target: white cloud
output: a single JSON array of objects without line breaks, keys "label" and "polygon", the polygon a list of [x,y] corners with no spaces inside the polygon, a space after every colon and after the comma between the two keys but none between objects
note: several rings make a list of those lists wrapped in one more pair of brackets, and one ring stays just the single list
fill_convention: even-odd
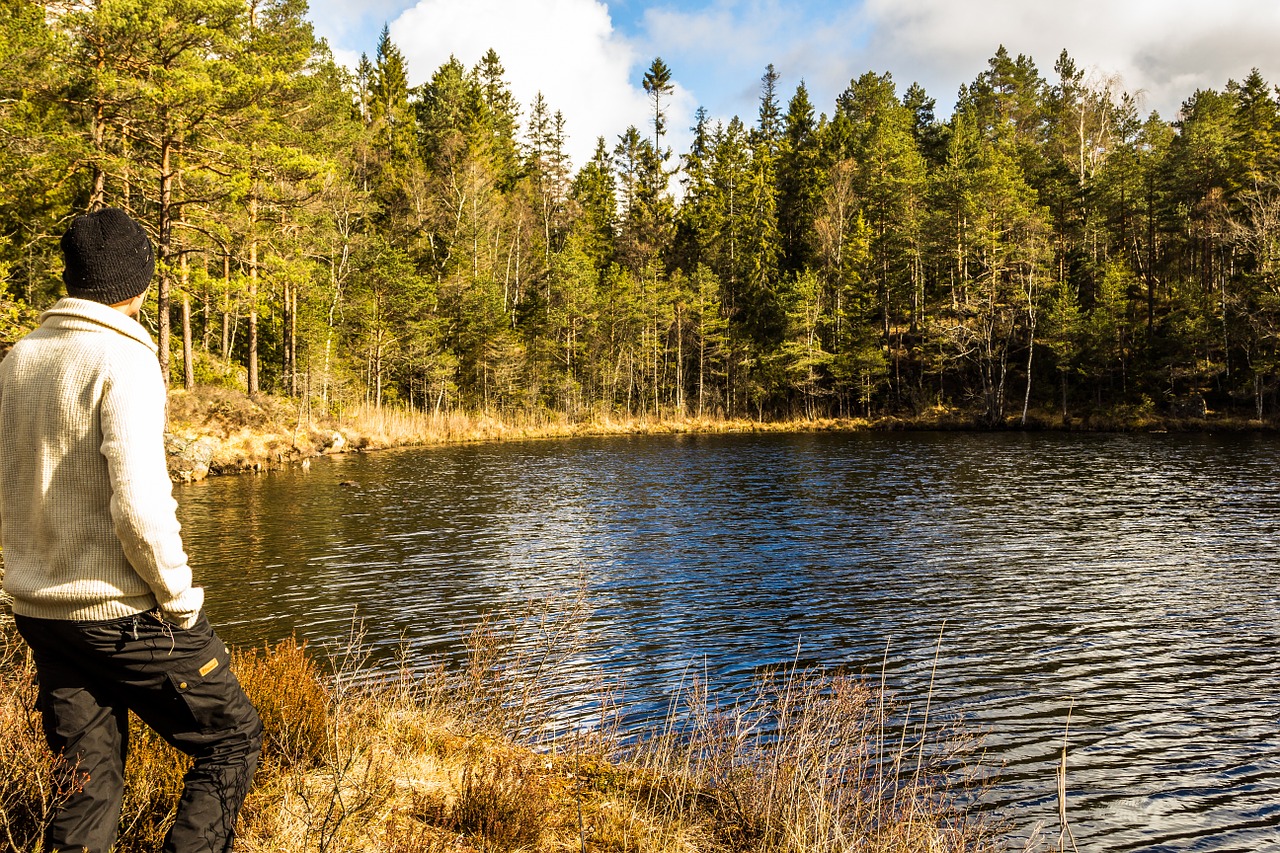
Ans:
[{"label": "white cloud", "polygon": [[1246,0],[1077,0],[865,0],[859,3],[819,0],[785,6],[776,0],[712,0],[700,3],[656,4],[641,17],[642,41],[648,50],[663,55],[715,116],[753,119],[758,102],[760,73],[771,62],[782,76],[781,97],[785,103],[802,77],[818,110],[830,113],[837,95],[854,79],[869,71],[892,73],[900,92],[917,80],[938,102],[940,118],[950,114],[959,85],[973,81],[1002,43],[1012,55],[1029,54],[1044,77],[1051,78],[1058,53],[1065,48],[1081,68],[1119,75],[1125,90],[1143,95],[1144,106],[1170,120],[1196,88],[1221,88],[1231,79],[1241,80],[1255,66],[1273,83],[1280,81],[1280,4]]},{"label": "white cloud", "polygon": [[[421,0],[409,9],[412,0],[311,0],[317,32],[328,38],[339,60],[353,65],[362,50],[372,54],[382,22],[390,17],[392,37],[407,57],[413,83],[423,82],[453,53],[469,68],[492,46],[502,59],[513,92],[526,110],[538,90],[566,117],[574,165],[583,165],[601,134],[611,147],[629,123],[651,133],[650,111],[639,81],[653,56],[662,56],[672,68],[677,90],[668,107],[668,144],[679,154],[687,149],[694,106],[706,105],[713,118],[756,120],[761,73],[770,62],[780,74],[779,99],[785,104],[803,77],[817,110],[830,113],[840,92],[863,72],[891,72],[901,92],[916,80],[937,100],[940,118],[949,115],[959,85],[973,81],[1001,43],[1013,54],[1029,54],[1046,78],[1064,47],[1083,69],[1119,75],[1125,90],[1144,93],[1144,107],[1170,119],[1197,88],[1222,88],[1229,79],[1243,79],[1255,65],[1272,83],[1280,83],[1280,4],[1255,0],[1002,0],[705,0],[593,0]],[[624,22],[628,32],[615,30],[613,20]]]},{"label": "white cloud", "polygon": [[638,55],[628,41],[614,31],[606,5],[594,0],[433,0],[422,0],[391,22],[391,37],[408,61],[411,85],[426,81],[452,54],[470,69],[490,47],[500,56],[510,88],[525,112],[539,90],[553,110],[565,114],[569,150],[575,168],[580,168],[594,152],[597,136],[604,136],[610,149],[629,124],[646,129],[650,107],[638,80],[647,61]]},{"label": "white cloud", "polygon": [[1169,119],[1197,88],[1223,88],[1229,79],[1242,79],[1255,66],[1273,82],[1280,74],[1280,59],[1274,47],[1280,40],[1280,4],[1240,0],[1217,0],[1212,4],[1193,0],[1081,0],[1065,4],[1054,0],[982,0],[973,3],[950,0],[865,0],[864,13],[876,34],[868,46],[867,60],[902,71],[907,79],[924,79],[938,85],[950,80],[950,86],[930,91],[943,104],[951,105],[958,84],[973,80],[1000,43],[1012,53],[1032,56],[1043,76],[1050,77],[1059,52],[1065,48],[1079,65],[1121,75],[1125,90],[1145,92],[1145,105]]}]

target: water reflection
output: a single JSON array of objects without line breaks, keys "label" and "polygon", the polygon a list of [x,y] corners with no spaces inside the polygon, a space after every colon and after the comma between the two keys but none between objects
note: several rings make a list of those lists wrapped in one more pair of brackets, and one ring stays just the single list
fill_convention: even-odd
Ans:
[{"label": "water reflection", "polygon": [[599,641],[585,665],[623,679],[637,708],[655,709],[695,665],[723,691],[740,690],[758,668],[794,658],[878,674],[909,700],[926,692],[936,637],[945,622],[934,705],[986,728],[991,752],[1005,767],[996,797],[1024,825],[1056,816],[1053,769],[1070,707],[1070,811],[1081,850],[1256,850],[1280,843],[1280,754],[1277,669],[1280,491],[1274,485],[1280,442],[1267,437],[878,434],[630,438],[465,447],[335,458],[301,471],[209,481],[179,490],[187,542],[215,618],[232,640],[248,644],[296,633],[320,641],[346,636],[354,609],[386,656],[405,637],[415,655],[454,654],[465,631],[483,614],[588,584]]}]

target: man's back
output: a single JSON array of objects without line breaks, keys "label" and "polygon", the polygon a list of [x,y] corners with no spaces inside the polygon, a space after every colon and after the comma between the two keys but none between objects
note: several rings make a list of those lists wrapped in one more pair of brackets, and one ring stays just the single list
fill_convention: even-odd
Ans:
[{"label": "man's back", "polygon": [[[106,305],[68,297],[44,315],[40,327],[17,344],[0,364],[0,529],[5,557],[5,588],[15,598],[14,611],[35,617],[79,620],[119,618],[150,609],[185,593],[195,595],[180,540],[162,449],[164,393],[150,337],[137,322]],[[198,602],[182,609],[199,610]]]}]

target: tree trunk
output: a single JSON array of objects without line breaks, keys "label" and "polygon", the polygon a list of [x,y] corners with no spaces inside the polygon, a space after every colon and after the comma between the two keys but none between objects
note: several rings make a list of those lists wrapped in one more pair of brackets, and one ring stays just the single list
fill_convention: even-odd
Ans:
[{"label": "tree trunk", "polygon": [[296,287],[290,289],[288,342],[290,373],[290,392],[292,396],[298,396],[299,390],[299,374],[297,360],[297,302],[298,296]]},{"label": "tree trunk", "polygon": [[[92,119],[92,134],[95,159],[93,166],[93,175],[92,188],[89,204],[89,211],[97,210],[105,205],[105,186],[106,172],[102,164],[102,160],[105,156],[105,125],[104,106],[101,101],[95,101]],[[103,59],[99,57],[98,68],[100,72],[104,64]]]},{"label": "tree trunk", "polygon": [[228,249],[223,255],[223,272],[224,300],[222,316],[221,357],[224,361],[230,358],[231,307],[230,284],[230,253]]},{"label": "tree trunk", "polygon": [[189,275],[187,254],[184,252],[180,254],[180,284],[182,292],[182,343],[184,374],[184,388],[188,391],[193,391],[195,384],[193,357],[193,346],[191,324],[191,304],[189,288]]},{"label": "tree trunk", "polygon": [[1035,309],[1034,270],[1028,273],[1027,288],[1029,337],[1028,348],[1026,386],[1024,398],[1024,404],[1021,417],[1021,425],[1026,426],[1032,385],[1032,373],[1037,314]]},{"label": "tree trunk", "polygon": [[170,349],[171,327],[170,318],[171,288],[170,269],[173,209],[172,204],[173,173],[172,168],[175,141],[166,134],[161,141],[160,192],[157,263],[160,273],[157,286],[158,356],[162,376],[166,390],[170,383]]},{"label": "tree trunk", "polygon": [[676,351],[675,379],[676,383],[678,416],[683,419],[686,415],[685,400],[683,354],[683,321],[681,308],[677,306],[675,310]]},{"label": "tree trunk", "polygon": [[292,394],[292,366],[289,361],[291,352],[289,338],[290,316],[290,284],[286,279],[282,284],[282,290],[280,302],[281,308],[281,319],[282,339],[279,353],[280,373],[286,394]]},{"label": "tree trunk", "polygon": [[256,196],[251,193],[249,207],[249,289],[247,391],[251,397],[259,394],[258,355],[258,317],[257,306],[258,284],[258,247],[254,231],[258,209]]}]

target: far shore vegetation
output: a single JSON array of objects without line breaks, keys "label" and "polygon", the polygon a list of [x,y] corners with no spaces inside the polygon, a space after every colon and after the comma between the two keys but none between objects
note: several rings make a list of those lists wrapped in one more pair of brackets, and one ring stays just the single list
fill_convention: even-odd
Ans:
[{"label": "far shore vegetation", "polygon": [[908,416],[792,418],[760,421],[750,418],[698,417],[673,413],[639,417],[603,416],[575,421],[551,412],[493,414],[418,411],[392,404],[376,407],[362,403],[323,414],[297,400],[261,394],[255,400],[242,391],[199,385],[191,391],[175,390],[170,393],[168,446],[171,475],[178,481],[199,480],[209,475],[267,471],[301,464],[318,455],[449,444],[599,436],[703,434],[778,432],[817,432],[1014,429],[1019,430],[1167,432],[1234,432],[1275,430],[1276,423],[1209,413],[1192,417],[1162,416],[1150,410],[1121,410],[1079,419],[1063,418],[1060,413],[1032,411],[1026,421],[1014,419],[995,427],[975,413],[937,407]]},{"label": "far shore vegetation", "polygon": [[[993,768],[982,766],[981,742],[957,723],[923,707],[902,706],[875,682],[844,674],[787,668],[761,673],[747,696],[712,697],[692,669],[665,717],[639,730],[622,730],[613,685],[572,670],[584,642],[582,600],[543,603],[520,617],[480,624],[465,640],[466,658],[455,667],[428,664],[372,667],[357,624],[344,647],[319,650],[291,641],[233,652],[233,666],[265,722],[265,747],[258,775],[241,816],[236,849],[252,853],[509,853],[853,853],[984,853],[1062,850],[1066,827],[1027,826],[995,818],[981,805],[984,788],[997,777]],[[54,758],[46,749],[34,703],[34,668],[11,623],[0,622],[0,845],[20,853],[38,853],[41,828],[62,794],[50,782]],[[135,719],[132,726],[121,835],[115,853],[156,851],[173,815],[186,762]],[[564,678],[578,686],[569,706],[585,710],[573,719],[565,718]]]},{"label": "far shore vegetation", "polygon": [[650,109],[617,138],[599,138],[587,162],[570,162],[567,139],[596,139],[597,128],[570,126],[546,99],[517,103],[498,53],[412,70],[386,30],[354,70],[339,66],[311,29],[304,0],[104,0],[92,4],[12,0],[0,15],[0,348],[16,339],[60,293],[58,237],[78,211],[120,205],[145,224],[157,245],[157,279],[146,311],[170,385],[198,398],[202,386],[288,400],[306,424],[346,423],[378,444],[377,419],[411,419],[408,435],[485,435],[597,428],[798,423],[1168,428],[1276,423],[1280,377],[1280,100],[1259,72],[1189,93],[1176,116],[1151,114],[1119,78],[1061,54],[1034,58],[999,45],[942,116],[923,87],[875,70],[851,69],[849,85],[831,104],[816,104],[790,68],[762,67],[754,116],[694,115],[689,150],[670,149],[673,89],[681,71],[654,57],[642,75]]}]

